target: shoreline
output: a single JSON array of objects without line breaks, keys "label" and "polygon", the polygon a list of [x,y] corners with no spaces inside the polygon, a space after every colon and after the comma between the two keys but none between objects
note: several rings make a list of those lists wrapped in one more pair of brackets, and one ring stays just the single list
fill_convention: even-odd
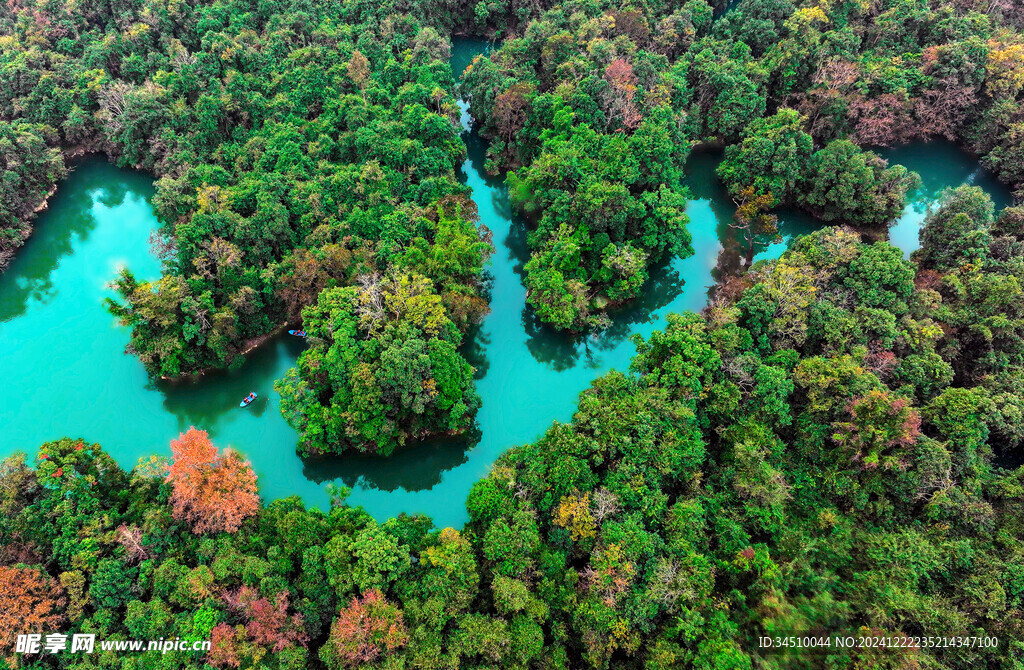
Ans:
[{"label": "shoreline", "polygon": [[4,272],[19,251],[27,242],[34,232],[35,227],[33,223],[40,213],[48,209],[50,199],[54,196],[58,189],[59,184],[55,182],[34,208],[19,218],[19,222],[22,227],[20,231],[20,239],[10,249],[0,250],[0,273]]},{"label": "shoreline", "polygon": [[[34,208],[25,223],[26,223],[41,212],[47,210],[50,199],[54,196],[58,189],[58,184],[55,183],[43,197],[39,204]],[[25,239],[29,238],[27,235]]]},{"label": "shoreline", "polygon": [[35,231],[34,222],[38,215],[49,209],[49,202],[74,168],[68,164],[93,153],[106,153],[102,150],[97,148],[90,148],[85,145],[81,144],[69,147],[58,146],[63,160],[65,173],[61,179],[53,183],[35,207],[25,212],[18,220],[22,227],[20,241],[9,249],[0,251],[0,273],[4,272],[19,251],[27,242]]},{"label": "shoreline", "polygon": [[[289,324],[285,321],[277,325],[270,331],[262,335],[244,341],[240,350],[234,357],[232,363],[240,357],[244,357],[270,340],[278,336],[286,329]],[[175,376],[160,375],[159,379],[163,381],[174,382],[192,381],[204,376],[208,373],[219,370],[229,369],[230,365],[224,368],[212,367],[208,367],[197,371]]]}]

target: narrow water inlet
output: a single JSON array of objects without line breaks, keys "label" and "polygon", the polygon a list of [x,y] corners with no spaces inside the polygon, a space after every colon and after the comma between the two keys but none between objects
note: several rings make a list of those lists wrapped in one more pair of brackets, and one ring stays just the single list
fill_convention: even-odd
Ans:
[{"label": "narrow water inlet", "polygon": [[[0,339],[5,383],[0,388],[0,457],[19,450],[32,454],[43,442],[68,435],[99,443],[126,469],[152,454],[169,455],[169,441],[191,425],[208,430],[217,446],[237,448],[254,464],[265,500],[298,495],[311,505],[327,507],[326,483],[337,482],[353,488],[350,499],[380,520],[403,512],[429,514],[441,526],[462,524],[466,518],[464,502],[469,489],[507,448],[536,439],[553,421],[570,419],[579,394],[595,378],[613,368],[625,371],[635,350],[628,337],[662,328],[668,313],[702,309],[717,268],[736,261],[723,249],[734,207],[713,172],[721,155],[697,152],[689,160],[687,184],[693,196],[687,208],[695,255],[656,267],[641,297],[613,315],[613,327],[597,335],[573,339],[542,326],[527,306],[521,273],[528,254],[525,224],[513,214],[502,179],[487,176],[484,170],[485,142],[469,129],[463,135],[469,153],[460,173],[478,207],[481,222],[493,232],[496,250],[489,265],[491,312],[467,338],[462,350],[477,370],[477,387],[483,401],[474,432],[464,437],[410,446],[387,459],[349,455],[303,462],[295,452],[296,434],[281,417],[273,384],[293,365],[304,344],[299,338],[280,337],[253,353],[238,370],[208,374],[196,382],[152,382],[136,359],[123,353],[129,336],[102,307],[107,285],[121,265],[129,265],[140,278],[157,278],[160,266],[149,250],[149,235],[158,226],[149,203],[153,190],[151,178],[92,159],[79,164],[36,223],[36,232],[0,279]],[[928,207],[942,189],[972,178],[1004,206],[1010,194],[970,157],[947,143],[918,143],[886,153],[886,157],[921,173],[925,186],[914,197],[893,236],[912,241]],[[457,73],[488,45],[483,40],[456,39],[451,60]],[[786,238],[812,230],[818,223],[792,212],[782,212],[781,228]],[[238,401],[253,389],[261,396],[250,408],[238,409]],[[783,243],[765,248],[758,257],[777,257],[786,247]]]}]

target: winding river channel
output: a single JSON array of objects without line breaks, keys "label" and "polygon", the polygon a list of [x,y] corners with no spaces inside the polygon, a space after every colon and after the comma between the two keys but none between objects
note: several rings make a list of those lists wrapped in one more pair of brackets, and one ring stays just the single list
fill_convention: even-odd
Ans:
[{"label": "winding river channel", "polygon": [[[129,332],[116,324],[101,303],[118,268],[128,264],[141,279],[159,277],[159,263],[150,253],[149,236],[158,225],[150,206],[152,179],[93,158],[79,163],[36,222],[36,231],[0,280],[0,458],[18,450],[32,454],[45,441],[69,435],[100,443],[127,469],[151,454],[169,455],[169,440],[192,425],[208,430],[218,446],[238,449],[254,464],[265,500],[298,494],[310,505],[327,506],[326,483],[336,482],[353,488],[349,502],[362,505],[378,520],[404,512],[429,514],[441,526],[460,526],[466,519],[464,503],[468,491],[505,449],[537,438],[554,421],[570,420],[579,394],[594,378],[613,368],[625,371],[635,350],[628,337],[663,327],[667,313],[701,309],[719,273],[740,263],[728,240],[734,207],[713,174],[721,154],[696,152],[688,162],[690,228],[695,255],[656,268],[641,298],[615,314],[611,328],[597,336],[574,339],[543,328],[526,305],[522,276],[527,255],[524,223],[512,213],[502,179],[485,176],[485,145],[462,114],[468,153],[461,175],[478,205],[481,222],[493,231],[496,250],[489,268],[492,311],[467,339],[464,352],[477,370],[477,386],[483,403],[472,435],[412,446],[387,459],[352,456],[304,461],[295,453],[296,434],[281,417],[273,384],[294,362],[304,343],[295,338],[281,337],[256,350],[239,369],[188,382],[151,381],[136,359],[124,354]],[[893,230],[891,239],[908,253],[916,246],[919,224],[943,188],[969,182],[986,188],[999,208],[1010,203],[1009,193],[969,155],[948,144],[927,142],[884,152],[884,156],[920,172],[924,183]],[[761,249],[758,258],[778,257],[793,236],[812,230],[817,223],[792,211],[781,213],[784,242]],[[456,40],[451,63],[458,74],[488,44],[472,40]],[[240,411],[237,401],[252,389],[262,394],[255,405]]]}]

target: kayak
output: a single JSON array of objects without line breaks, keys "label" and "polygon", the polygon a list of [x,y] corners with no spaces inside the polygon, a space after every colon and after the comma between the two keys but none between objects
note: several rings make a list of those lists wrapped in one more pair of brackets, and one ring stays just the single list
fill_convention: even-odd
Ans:
[{"label": "kayak", "polygon": [[252,397],[248,397],[248,396],[241,402],[239,406],[244,408],[245,407],[249,405],[253,400],[254,400],[259,396],[253,395]]},{"label": "kayak", "polygon": [[306,332],[303,330],[289,330],[288,333],[290,335],[300,337],[306,337]]}]

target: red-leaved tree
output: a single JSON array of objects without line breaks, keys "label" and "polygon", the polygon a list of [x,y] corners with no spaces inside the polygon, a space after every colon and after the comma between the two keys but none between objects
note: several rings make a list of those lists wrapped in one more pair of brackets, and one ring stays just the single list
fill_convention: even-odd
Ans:
[{"label": "red-leaved tree", "polygon": [[303,627],[303,620],[300,614],[288,615],[288,594],[285,590],[278,593],[273,602],[266,598],[261,597],[257,590],[248,586],[243,586],[235,591],[229,591],[224,594],[224,601],[233,612],[244,615],[248,620],[244,628],[250,640],[258,645],[271,647],[276,654],[292,644],[305,647],[308,641],[308,636]]},{"label": "red-leaved tree", "polygon": [[527,113],[530,102],[529,97],[533,91],[533,87],[526,83],[520,82],[513,85],[507,90],[496,97],[493,109],[493,118],[500,137],[507,142],[511,141],[514,136],[521,131],[527,119]]},{"label": "red-leaved tree", "polygon": [[609,85],[605,98],[606,111],[610,125],[612,121],[617,120],[627,129],[635,129],[643,120],[635,97],[637,90],[638,80],[630,63],[620,58],[611,62],[607,67],[604,74],[604,78]]},{"label": "red-leaved tree", "polygon": [[887,93],[876,97],[856,99],[850,102],[848,116],[854,124],[854,135],[852,139],[858,144],[864,146],[889,146],[911,140],[920,136],[921,128],[915,126],[910,110],[911,103],[895,94]]},{"label": "red-leaved tree", "polygon": [[211,443],[206,432],[192,428],[171,442],[173,459],[167,478],[173,487],[171,498],[174,518],[190,522],[196,534],[207,532],[232,532],[237,530],[245,519],[257,513],[259,505],[255,475],[250,465],[231,449],[222,453]]},{"label": "red-leaved tree", "polygon": [[839,443],[851,451],[852,459],[866,469],[905,470],[910,464],[910,450],[920,435],[920,414],[911,407],[906,399],[894,397],[887,391],[874,389],[861,396],[853,398],[848,405],[849,421],[834,423],[836,432],[833,437]]},{"label": "red-leaved tree", "polygon": [[364,663],[372,662],[383,653],[389,653],[407,644],[409,638],[405,625],[402,611],[387,601],[379,590],[374,589],[369,591],[361,598],[355,597],[347,607],[343,608],[332,625],[329,643],[334,645],[337,657],[344,667],[357,667]]},{"label": "red-leaved tree", "polygon": [[36,568],[0,567],[0,648],[5,654],[12,651],[18,634],[57,632],[64,617],[64,609],[67,601],[61,584],[44,572]]},{"label": "red-leaved tree", "polygon": [[239,668],[242,662],[240,646],[240,630],[225,623],[219,623],[211,630],[211,647],[206,661],[212,666],[222,668]]}]

